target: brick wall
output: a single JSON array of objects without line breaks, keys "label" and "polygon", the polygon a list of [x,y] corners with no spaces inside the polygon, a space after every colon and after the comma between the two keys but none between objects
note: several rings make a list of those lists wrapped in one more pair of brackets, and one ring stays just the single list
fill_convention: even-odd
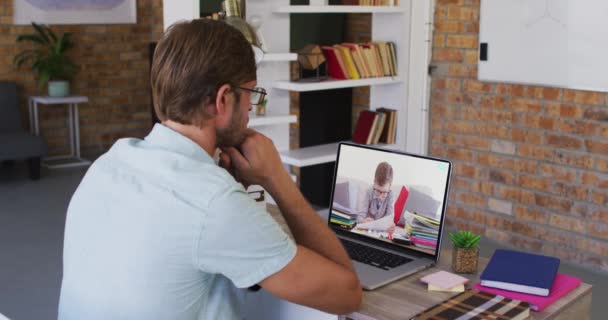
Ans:
[{"label": "brick wall", "polygon": [[[148,43],[160,38],[162,31],[162,0],[137,0],[137,24],[87,25],[73,25],[51,26],[55,32],[72,32],[75,45],[69,53],[79,67],[79,71],[71,82],[72,94],[89,96],[90,103],[80,105],[80,120],[81,148],[84,156],[95,157],[105,151],[119,138],[129,136],[143,137],[150,128],[150,119],[149,110],[150,98],[148,60]],[[16,43],[15,38],[20,34],[34,32],[30,26],[12,26],[12,1],[1,1],[0,6],[0,80],[16,81],[20,88],[22,115],[26,127],[27,111],[26,103],[28,95],[46,95],[46,88],[38,88],[34,73],[25,67],[18,71],[12,64],[13,56],[28,45]],[[41,134],[48,143],[51,154],[61,154],[69,152],[67,124],[67,107],[57,107],[43,106],[41,110]]]},{"label": "brick wall", "polygon": [[448,210],[449,226],[483,233],[485,237],[521,248],[558,257],[590,268],[608,271],[608,159],[608,110],[606,93],[582,91],[538,86],[483,82],[477,81],[477,51],[479,28],[479,0],[436,0],[433,63],[438,66],[432,82],[430,146],[430,154],[452,159],[454,166],[450,203]]}]

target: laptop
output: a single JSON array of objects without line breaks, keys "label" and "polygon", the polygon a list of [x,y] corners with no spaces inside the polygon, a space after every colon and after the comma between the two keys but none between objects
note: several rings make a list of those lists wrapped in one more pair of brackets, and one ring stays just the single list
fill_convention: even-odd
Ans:
[{"label": "laptop", "polygon": [[452,164],[446,160],[350,143],[339,143],[329,209],[328,224],[335,232],[349,254],[364,289],[371,290],[435,265],[439,258]]}]

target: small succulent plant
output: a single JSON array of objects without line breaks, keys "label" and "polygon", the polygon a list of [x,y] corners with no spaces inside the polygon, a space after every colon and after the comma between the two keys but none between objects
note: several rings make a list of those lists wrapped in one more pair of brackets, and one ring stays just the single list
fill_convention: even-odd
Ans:
[{"label": "small succulent plant", "polygon": [[454,233],[450,233],[449,235],[452,242],[456,248],[476,248],[481,238],[481,236],[473,233],[469,231],[459,231]]}]

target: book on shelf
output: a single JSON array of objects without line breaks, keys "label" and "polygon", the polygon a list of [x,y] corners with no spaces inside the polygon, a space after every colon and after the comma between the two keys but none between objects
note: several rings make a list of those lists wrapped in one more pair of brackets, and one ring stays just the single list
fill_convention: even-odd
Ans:
[{"label": "book on shelf", "polygon": [[550,291],[549,296],[545,297],[534,295],[499,289],[486,287],[477,284],[473,287],[477,290],[499,295],[512,299],[516,299],[530,303],[530,307],[533,311],[540,312],[553,303],[575,289],[581,284],[581,280],[579,278],[559,273],[556,276]]},{"label": "book on shelf", "polygon": [[356,143],[362,144],[366,144],[371,131],[373,127],[374,122],[376,119],[376,113],[368,110],[363,110],[365,111],[360,112],[358,120],[355,129],[352,140]]},{"label": "book on shelf", "polygon": [[349,78],[346,76],[345,69],[341,61],[341,57],[334,47],[328,46],[323,46],[322,51],[326,59],[328,75],[332,78],[341,80]]},{"label": "book on shelf", "polygon": [[489,262],[480,277],[482,286],[495,288],[543,296],[549,296],[550,290],[552,286],[561,261],[557,258],[511,250],[504,250],[500,249],[495,251]]},{"label": "book on shelf", "polygon": [[342,80],[345,79],[359,79],[364,78],[393,76],[397,75],[395,45],[391,42],[379,41],[377,42],[363,43],[359,44],[355,43],[343,43],[332,46],[325,46],[321,47],[326,60],[328,73],[331,78]]},{"label": "book on shelf", "polygon": [[528,303],[523,301],[515,300],[504,297],[475,290],[467,290],[420,313],[410,319],[423,320],[474,319],[483,319],[520,320],[527,319],[530,315],[530,308]]},{"label": "book on shelf", "polygon": [[361,144],[376,144],[380,143],[395,144],[395,128],[396,110],[381,108],[376,111],[367,110],[361,111],[352,137],[353,142]]}]

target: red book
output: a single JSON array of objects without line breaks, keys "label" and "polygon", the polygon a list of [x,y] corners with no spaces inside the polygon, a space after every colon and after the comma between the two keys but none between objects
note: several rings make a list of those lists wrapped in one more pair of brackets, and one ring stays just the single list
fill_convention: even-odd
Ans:
[{"label": "red book", "polygon": [[552,287],[548,296],[547,297],[499,289],[482,286],[479,284],[474,285],[474,289],[485,292],[502,296],[508,298],[528,302],[532,310],[539,312],[543,310],[554,302],[579,286],[582,281],[578,278],[563,274],[557,273],[554,280]]},{"label": "red book", "polygon": [[353,134],[353,142],[361,144],[366,144],[367,141],[374,122],[377,115],[374,111],[365,110],[360,112],[358,121]]},{"label": "red book", "polygon": [[347,79],[347,76],[345,75],[336,55],[337,53],[333,47],[327,46],[322,46],[322,50],[327,61],[327,70],[330,77],[336,79]]}]

